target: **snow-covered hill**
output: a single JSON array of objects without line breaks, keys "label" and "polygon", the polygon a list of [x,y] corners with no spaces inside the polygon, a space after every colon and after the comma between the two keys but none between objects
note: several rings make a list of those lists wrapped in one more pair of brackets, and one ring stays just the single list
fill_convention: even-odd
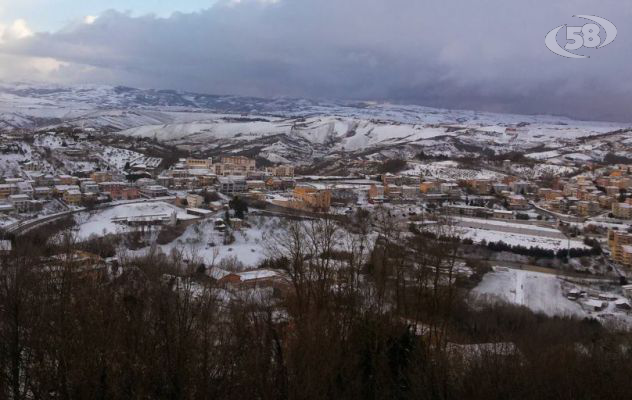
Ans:
[{"label": "snow-covered hill", "polygon": [[[199,150],[246,151],[261,153],[271,160],[307,160],[341,153],[378,158],[396,155],[413,155],[421,151],[428,154],[460,155],[479,154],[484,150],[499,153],[514,151],[534,153],[533,158],[546,157],[553,150],[560,149],[559,155],[565,153],[563,149],[577,145],[581,141],[626,128],[620,124],[577,121],[555,116],[528,116],[439,109],[410,105],[339,101],[315,101],[300,99],[267,99],[231,96],[219,96],[163,90],[151,90],[95,85],[64,86],[0,83],[0,132],[20,129],[49,129],[62,125],[88,128],[138,137],[147,137]],[[624,132],[621,140],[632,139],[629,132]],[[599,144],[584,145],[584,153]],[[611,149],[603,149],[602,155]]]}]

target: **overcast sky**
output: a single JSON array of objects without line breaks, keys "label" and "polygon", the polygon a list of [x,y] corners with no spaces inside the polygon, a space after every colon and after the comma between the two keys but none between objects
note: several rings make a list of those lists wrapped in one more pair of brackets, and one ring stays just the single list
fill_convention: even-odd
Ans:
[{"label": "overcast sky", "polygon": [[[0,79],[43,81],[61,83],[96,83],[119,84],[148,88],[169,88],[221,94],[381,100],[455,108],[463,108],[503,112],[560,114],[586,119],[632,121],[632,49],[628,27],[632,25],[632,1],[542,0],[523,1],[493,0],[205,0],[180,1],[144,0],[0,0]],[[612,44],[598,50],[581,49],[575,52],[592,56],[586,59],[568,59],[553,54],[544,45],[545,34],[561,24],[582,25],[590,21],[571,17],[576,14],[590,14],[607,18],[618,27],[618,36]],[[561,32],[558,41],[564,45]]]}]

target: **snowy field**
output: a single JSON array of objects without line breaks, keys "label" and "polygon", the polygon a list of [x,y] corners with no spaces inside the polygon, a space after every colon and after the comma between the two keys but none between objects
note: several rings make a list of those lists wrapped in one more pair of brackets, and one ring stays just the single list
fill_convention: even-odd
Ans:
[{"label": "snowy field", "polygon": [[[467,238],[472,239],[474,243],[479,243],[483,241],[490,242],[497,242],[501,241],[509,245],[519,245],[525,247],[534,247],[556,251],[562,249],[567,249],[569,245],[567,238],[557,238],[528,234],[511,233],[507,231],[465,227],[458,227],[456,230],[457,235],[463,239]],[[570,240],[570,248],[589,249],[583,242],[576,240]]]},{"label": "snowy field", "polygon": [[[222,262],[233,261],[238,261],[238,267],[249,268],[254,268],[266,258],[266,250],[264,244],[266,233],[273,229],[278,222],[278,218],[270,218],[254,216],[250,216],[248,220],[249,226],[239,231],[234,232],[235,242],[223,246],[224,233],[214,230],[214,218],[207,219],[188,227],[180,237],[171,243],[156,246],[167,255],[179,250],[185,259],[201,262],[208,266],[221,266]],[[131,253],[139,256],[144,254],[151,249],[149,247]]]},{"label": "snowy field", "polygon": [[557,277],[553,275],[522,270],[508,269],[486,274],[480,284],[471,291],[471,298],[488,302],[499,301],[524,306],[535,312],[541,312],[551,316],[575,316],[582,317],[587,315],[579,304],[567,299],[562,292],[561,284]]},{"label": "snowy field", "polygon": [[[470,292],[470,299],[475,302],[492,303],[499,302],[523,306],[535,312],[540,312],[550,316],[567,316],[581,318],[596,318],[609,327],[617,329],[632,329],[632,314],[628,311],[616,308],[616,302],[630,302],[614,289],[608,292],[602,292],[597,285],[597,291],[593,287],[571,282],[573,279],[567,279],[544,273],[499,267],[495,267],[493,272],[487,273],[479,285]],[[572,290],[584,293],[592,293],[590,297],[585,295],[576,301],[569,300],[565,295]],[[602,310],[597,311],[590,305],[594,303],[606,305]],[[609,297],[610,301],[605,301],[596,299],[600,294]]]},{"label": "snowy field", "polygon": [[135,217],[153,215],[171,215],[174,211],[179,219],[192,219],[190,215],[186,214],[185,210],[164,202],[144,202],[138,203],[121,205],[91,213],[82,213],[76,216],[76,220],[79,227],[77,234],[79,239],[86,239],[91,235],[98,235],[122,233],[128,230],[126,226],[112,222],[112,218],[129,217]]},{"label": "snowy field", "polygon": [[436,178],[457,180],[476,179],[493,179],[497,180],[502,179],[505,175],[493,171],[482,169],[478,170],[463,168],[460,167],[458,162],[452,161],[437,161],[439,162],[421,163],[409,163],[410,168],[400,173],[403,175],[417,176],[421,175],[428,178],[432,177]]}]

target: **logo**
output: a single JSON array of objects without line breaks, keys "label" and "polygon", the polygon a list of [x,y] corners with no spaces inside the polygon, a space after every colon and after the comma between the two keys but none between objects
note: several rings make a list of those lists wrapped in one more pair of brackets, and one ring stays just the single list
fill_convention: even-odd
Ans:
[{"label": "logo", "polygon": [[[604,47],[611,43],[616,38],[617,32],[615,25],[606,19],[600,17],[589,15],[574,15],[573,17],[583,18],[595,22],[593,23],[587,23],[582,26],[572,26],[562,25],[550,31],[545,38],[545,43],[548,49],[554,53],[561,56],[571,58],[589,58],[589,56],[578,54],[571,52],[582,48],[583,47],[592,49],[596,49]],[[563,49],[557,41],[557,33],[564,28],[566,28],[566,36],[567,42]]]}]

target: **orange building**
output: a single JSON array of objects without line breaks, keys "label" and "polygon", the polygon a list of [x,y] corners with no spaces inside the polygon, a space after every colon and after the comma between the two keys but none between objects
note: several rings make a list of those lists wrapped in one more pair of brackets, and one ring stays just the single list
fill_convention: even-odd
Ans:
[{"label": "orange building", "polygon": [[632,268],[632,234],[613,230],[608,231],[608,242],[611,253],[611,258],[618,263]]},{"label": "orange building", "polygon": [[327,212],[331,205],[331,190],[327,189],[318,189],[312,186],[302,185],[295,188],[293,192],[293,202],[295,207],[320,212]]}]

